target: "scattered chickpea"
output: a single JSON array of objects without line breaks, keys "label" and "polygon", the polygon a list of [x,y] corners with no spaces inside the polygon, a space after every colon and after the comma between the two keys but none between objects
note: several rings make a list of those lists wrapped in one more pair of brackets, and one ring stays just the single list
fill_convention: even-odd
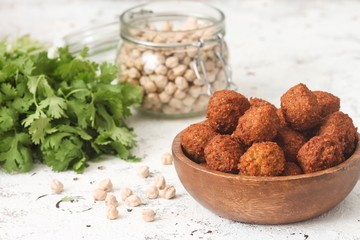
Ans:
[{"label": "scattered chickpea", "polygon": [[171,153],[164,153],[161,158],[161,161],[163,165],[172,165],[173,161],[173,158]]},{"label": "scattered chickpea", "polygon": [[132,195],[128,197],[125,200],[125,204],[130,207],[136,207],[142,204],[141,200],[138,196],[134,195]]},{"label": "scattered chickpea", "polygon": [[105,199],[105,203],[107,206],[111,206],[118,207],[119,205],[119,204],[115,196],[111,194],[107,194],[106,198]]},{"label": "scattered chickpea", "polygon": [[133,194],[132,190],[126,187],[127,188],[122,189],[121,194],[121,199],[124,201],[130,196]]},{"label": "scattered chickpea", "polygon": [[143,178],[145,178],[149,177],[150,173],[149,168],[148,166],[141,166],[138,170],[138,175]]},{"label": "scattered chickpea", "polygon": [[150,209],[143,209],[142,213],[142,217],[145,222],[151,222],[155,220],[155,215],[156,215],[155,211],[154,211]]},{"label": "scattered chickpea", "polygon": [[160,176],[156,178],[155,181],[155,186],[159,189],[164,189],[166,185],[166,182],[164,176]]},{"label": "scattered chickpea", "polygon": [[113,185],[110,179],[106,179],[102,180],[99,184],[99,189],[102,189],[107,192],[111,192],[113,189]]},{"label": "scattered chickpea", "polygon": [[170,199],[174,198],[176,194],[176,190],[174,186],[166,186],[161,192],[161,196],[166,199]]},{"label": "scattered chickpea", "polygon": [[157,187],[155,186],[150,186],[146,191],[145,193],[148,198],[151,199],[156,199],[159,195],[159,191]]},{"label": "scattered chickpea", "polygon": [[107,192],[102,189],[97,189],[93,191],[93,197],[95,201],[104,201],[107,195]]},{"label": "scattered chickpea", "polygon": [[50,187],[53,192],[54,193],[58,194],[62,192],[63,190],[63,185],[60,181],[56,179],[52,179],[50,186]]},{"label": "scattered chickpea", "polygon": [[113,220],[118,219],[119,215],[119,213],[116,207],[115,206],[111,206],[108,208],[107,217],[109,220]]}]

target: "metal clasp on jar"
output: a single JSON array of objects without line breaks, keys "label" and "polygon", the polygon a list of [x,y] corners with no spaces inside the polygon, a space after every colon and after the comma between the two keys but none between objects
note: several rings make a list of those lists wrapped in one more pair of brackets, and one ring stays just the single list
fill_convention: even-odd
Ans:
[{"label": "metal clasp on jar", "polygon": [[[192,45],[197,48],[197,53],[194,59],[193,64],[193,68],[196,76],[199,81],[204,81],[208,88],[208,95],[211,96],[214,91],[212,84],[209,80],[206,68],[201,56],[201,52],[204,46],[208,43],[212,43],[217,42],[219,45],[219,50],[214,52],[215,56],[219,61],[221,65],[222,70],[224,71],[226,83],[226,89],[236,89],[236,87],[232,80],[231,75],[231,69],[229,65],[225,61],[224,55],[226,46],[224,41],[224,37],[222,33],[218,33],[214,38],[206,39],[200,39]],[[201,70],[203,76],[202,77],[199,70]]]}]

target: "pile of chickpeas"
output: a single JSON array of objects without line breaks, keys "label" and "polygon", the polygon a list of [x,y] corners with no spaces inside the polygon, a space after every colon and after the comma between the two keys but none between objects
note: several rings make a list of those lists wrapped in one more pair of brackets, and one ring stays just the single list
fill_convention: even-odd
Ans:
[{"label": "pile of chickpeas", "polygon": [[[119,80],[136,84],[142,86],[144,93],[144,97],[142,108],[152,112],[160,112],[166,114],[178,114],[204,111],[209,98],[208,93],[209,88],[207,83],[203,80],[204,74],[199,70],[200,79],[195,75],[194,65],[195,59],[199,56],[203,60],[207,77],[213,89],[222,89],[226,88],[226,78],[223,67],[215,55],[215,51],[219,51],[220,46],[219,42],[205,43],[198,55],[198,48],[195,46],[173,47],[153,47],[131,43],[129,41],[125,41],[119,51],[117,60],[117,64],[120,69]],[[163,44],[164,45],[176,43],[195,43],[202,39],[208,39],[213,37],[213,29],[209,28],[205,28],[209,23],[202,22],[195,18],[189,18],[183,25],[177,28],[169,21],[163,22],[161,26],[147,25],[144,31],[138,31],[132,34],[135,38],[146,42]]]}]

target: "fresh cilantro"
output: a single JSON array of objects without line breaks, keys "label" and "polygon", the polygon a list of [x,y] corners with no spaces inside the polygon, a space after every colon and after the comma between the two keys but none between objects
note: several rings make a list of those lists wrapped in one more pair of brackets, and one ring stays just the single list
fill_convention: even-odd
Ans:
[{"label": "fresh cilantro", "polygon": [[137,161],[141,159],[131,155],[130,151],[135,145],[136,134],[126,125],[125,121],[131,114],[130,108],[142,102],[142,90],[137,86],[125,83],[117,84],[110,84],[117,76],[117,69],[112,63],[95,63],[86,59],[87,51],[86,47],[78,56],[72,56],[67,47],[58,49],[57,57],[49,59],[46,50],[46,45],[40,42],[32,40],[29,36],[24,36],[13,42],[5,40],[0,40],[0,166],[9,172],[25,172],[30,170],[34,161],[39,161],[49,166],[56,171],[62,171],[71,169],[79,173],[84,171],[89,161],[103,154],[112,154],[128,161]]}]

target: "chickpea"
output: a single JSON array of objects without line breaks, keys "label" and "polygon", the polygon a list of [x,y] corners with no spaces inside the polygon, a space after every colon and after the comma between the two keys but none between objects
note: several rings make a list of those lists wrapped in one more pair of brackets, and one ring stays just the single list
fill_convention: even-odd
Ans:
[{"label": "chickpea", "polygon": [[121,199],[124,201],[130,196],[133,194],[132,190],[126,187],[127,188],[122,189],[121,194]]},{"label": "chickpea", "polygon": [[119,215],[119,213],[116,207],[115,206],[111,206],[108,208],[107,217],[109,220],[113,220],[118,219]]},{"label": "chickpea", "polygon": [[184,75],[184,77],[187,81],[191,82],[195,80],[196,78],[196,76],[193,70],[191,69],[187,69]]},{"label": "chickpea", "polygon": [[169,21],[165,21],[167,22],[164,22],[163,27],[163,31],[168,32],[172,31],[173,26],[172,25]]},{"label": "chickpea", "polygon": [[166,67],[167,66],[161,65],[159,65],[159,66],[155,68],[155,72],[156,74],[165,76],[168,70]]},{"label": "chickpea", "polygon": [[106,179],[102,180],[99,184],[99,189],[101,189],[107,192],[111,192],[113,189],[113,185],[110,179]]},{"label": "chickpea", "polygon": [[111,194],[107,194],[106,198],[105,199],[105,203],[107,206],[111,206],[118,207],[119,205],[119,204],[115,196]]},{"label": "chickpea", "polygon": [[62,192],[63,190],[63,185],[60,181],[56,179],[52,179],[50,186],[50,187],[53,192],[54,193],[58,194]]},{"label": "chickpea", "polygon": [[165,91],[163,93],[162,91],[159,95],[160,101],[163,103],[168,103],[170,101],[171,97],[172,96],[168,95]]},{"label": "chickpea", "polygon": [[129,77],[132,78],[139,78],[140,76],[140,74],[138,70],[134,67],[130,68],[130,69],[128,73]]},{"label": "chickpea", "polygon": [[169,102],[169,106],[173,107],[174,108],[181,109],[182,105],[182,104],[181,100],[180,100],[176,98],[172,98]]},{"label": "chickpea", "polygon": [[183,100],[183,104],[186,106],[191,107],[194,103],[196,99],[191,96],[187,95],[189,96],[186,96]]},{"label": "chickpea", "polygon": [[178,76],[177,78],[176,76],[175,83],[178,89],[183,90],[187,89],[189,86],[188,82],[184,77]]},{"label": "chickpea", "polygon": [[174,186],[166,186],[161,192],[161,196],[166,199],[170,199],[174,198],[176,194],[176,190]]},{"label": "chickpea", "polygon": [[102,189],[97,189],[93,191],[93,197],[95,201],[104,201],[106,199],[107,193],[107,192]]},{"label": "chickpea", "polygon": [[178,88],[174,94],[174,98],[181,100],[185,98],[186,96],[186,92],[179,89]]},{"label": "chickpea", "polygon": [[185,72],[187,68],[185,65],[181,64],[182,65],[179,65],[173,68],[172,71],[173,69],[173,75],[174,73],[175,77],[180,76],[182,76]]},{"label": "chickpea", "polygon": [[148,166],[141,166],[138,170],[138,174],[141,178],[145,178],[149,177],[150,173],[149,168]]},{"label": "chickpea", "polygon": [[175,92],[177,88],[175,84],[172,82],[168,82],[168,83],[165,88],[164,91],[166,93],[169,95],[175,94],[173,93]]},{"label": "chickpea", "polygon": [[150,199],[154,199],[158,197],[159,195],[159,191],[157,187],[155,186],[150,186],[145,192],[146,196]]},{"label": "chickpea", "polygon": [[177,57],[173,56],[168,58],[167,58],[165,62],[166,67],[170,68],[171,69],[177,67],[179,63],[179,59]]},{"label": "chickpea", "polygon": [[164,176],[160,176],[156,178],[155,181],[155,185],[159,190],[160,188],[160,190],[165,188],[166,184],[166,182]]},{"label": "chickpea", "polygon": [[149,209],[144,209],[142,212],[142,217],[145,222],[151,222],[155,220],[155,216],[156,214],[153,210]]},{"label": "chickpea", "polygon": [[164,153],[161,158],[161,161],[163,165],[172,165],[173,161],[173,158],[171,153]]},{"label": "chickpea", "polygon": [[167,78],[166,77],[161,75],[157,75],[156,77],[155,75],[154,81],[158,89],[162,90],[163,89],[164,89],[168,82]]},{"label": "chickpea", "polygon": [[142,204],[141,200],[138,196],[134,195],[131,195],[125,199],[125,204],[130,207],[136,207]]}]

